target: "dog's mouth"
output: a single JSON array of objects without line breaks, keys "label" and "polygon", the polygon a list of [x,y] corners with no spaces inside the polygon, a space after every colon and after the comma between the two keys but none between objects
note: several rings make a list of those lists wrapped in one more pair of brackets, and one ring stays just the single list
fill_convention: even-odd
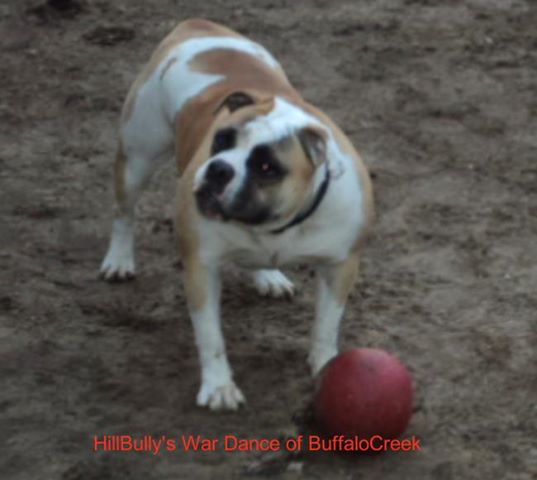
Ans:
[{"label": "dog's mouth", "polygon": [[227,221],[229,217],[216,193],[208,185],[204,185],[195,192],[195,196],[198,209],[207,219]]},{"label": "dog's mouth", "polygon": [[246,189],[233,200],[230,204],[226,204],[219,193],[214,190],[211,185],[204,184],[194,193],[198,209],[202,215],[211,220],[226,222],[232,221],[247,225],[254,226],[263,224],[267,222],[276,220],[278,217],[272,215],[269,208],[259,204],[251,197]]}]

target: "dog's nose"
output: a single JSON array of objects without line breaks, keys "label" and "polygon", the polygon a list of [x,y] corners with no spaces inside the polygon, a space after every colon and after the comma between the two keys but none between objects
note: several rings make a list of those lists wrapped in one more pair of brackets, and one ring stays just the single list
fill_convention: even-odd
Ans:
[{"label": "dog's nose", "polygon": [[230,182],[234,175],[234,170],[232,166],[222,160],[217,159],[212,161],[207,168],[206,177],[207,182],[213,186],[221,190]]}]

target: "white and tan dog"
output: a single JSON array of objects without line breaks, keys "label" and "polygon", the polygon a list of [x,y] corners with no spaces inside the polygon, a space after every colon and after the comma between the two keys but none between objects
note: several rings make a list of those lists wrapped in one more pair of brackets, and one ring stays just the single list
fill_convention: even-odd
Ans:
[{"label": "white and tan dog", "polygon": [[118,208],[108,252],[101,266],[101,275],[108,280],[122,280],[134,276],[134,208],[141,191],[160,162],[175,155],[179,170],[177,230],[185,277],[185,288],[201,364],[201,386],[196,403],[215,409],[236,409],[245,399],[233,380],[225,349],[220,320],[220,267],[229,262],[251,270],[257,288],[261,293],[279,296],[293,294],[293,285],[277,268],[289,264],[306,263],[316,267],[318,283],[316,313],[312,333],[309,361],[314,374],[337,353],[338,330],[347,297],[357,274],[361,244],[372,217],[372,196],[369,176],[359,156],[341,130],[324,114],[303,100],[291,85],[279,64],[266,49],[229,29],[208,21],[195,19],[183,22],[163,40],[130,90],[123,109],[115,171],[115,185]]}]

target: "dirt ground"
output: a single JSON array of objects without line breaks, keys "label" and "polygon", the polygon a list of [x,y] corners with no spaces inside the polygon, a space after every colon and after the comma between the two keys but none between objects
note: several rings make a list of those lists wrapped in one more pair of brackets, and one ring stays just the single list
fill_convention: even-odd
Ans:
[{"label": "dirt ground", "polygon": [[[277,478],[347,479],[528,479],[537,477],[536,293],[537,277],[537,4],[529,0],[382,0],[378,1],[326,0],[199,1],[187,0],[87,0],[82,3],[3,0],[0,5],[0,212],[0,478],[5,479],[226,479],[259,475]],[[108,285],[97,280],[97,270],[107,245],[112,211],[112,165],[119,111],[127,88],[155,45],[179,20],[198,15],[223,22],[265,44],[277,56],[303,95],[335,118],[363,154],[373,176],[379,217],[366,251],[361,279],[351,298],[342,330],[342,347],[371,346],[388,349],[409,364],[417,384],[416,410],[407,434],[422,438],[422,452],[344,458],[333,454],[273,457],[254,453],[92,453],[92,435],[119,434],[176,436],[191,433],[209,436],[275,437],[299,430],[313,386],[305,362],[314,298],[313,281],[307,268],[290,271],[300,290],[294,301],[260,300],[246,280],[232,272],[226,280],[223,303],[226,339],[236,378],[249,402],[240,413],[216,414],[195,407],[199,368],[186,309],[172,230],[174,166],[170,164],[159,174],[139,207],[138,279],[130,284]]]}]

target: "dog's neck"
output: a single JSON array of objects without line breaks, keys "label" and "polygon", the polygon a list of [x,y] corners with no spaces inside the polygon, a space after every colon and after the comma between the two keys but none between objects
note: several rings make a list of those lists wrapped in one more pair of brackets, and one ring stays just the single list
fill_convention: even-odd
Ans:
[{"label": "dog's neck", "polygon": [[330,172],[328,164],[328,160],[325,163],[325,168],[324,177],[308,207],[298,212],[289,222],[278,228],[271,231],[270,233],[277,235],[282,233],[293,227],[302,223],[315,213],[315,212],[322,202],[328,189],[330,181]]}]

